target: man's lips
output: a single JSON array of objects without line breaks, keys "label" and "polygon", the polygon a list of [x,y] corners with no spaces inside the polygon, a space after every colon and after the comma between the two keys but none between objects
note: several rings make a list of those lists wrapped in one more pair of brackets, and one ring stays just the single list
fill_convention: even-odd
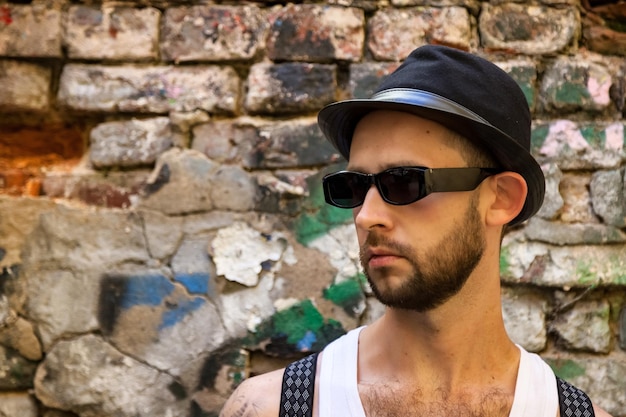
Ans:
[{"label": "man's lips", "polygon": [[379,248],[370,248],[365,251],[365,260],[368,265],[372,267],[379,266],[384,266],[402,257],[402,255],[387,249]]}]

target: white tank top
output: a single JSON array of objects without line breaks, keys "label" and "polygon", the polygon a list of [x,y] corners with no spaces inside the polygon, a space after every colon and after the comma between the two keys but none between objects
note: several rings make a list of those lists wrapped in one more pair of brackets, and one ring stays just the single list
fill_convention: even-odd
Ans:
[{"label": "white tank top", "polygon": [[[358,393],[357,372],[358,340],[362,327],[352,331],[331,343],[324,349],[322,357],[319,377],[319,417],[331,417],[335,416],[350,417],[365,417],[365,412]],[[518,346],[521,352],[521,356],[516,383],[514,400],[509,417],[556,417],[558,410],[558,398],[556,378],[552,370],[538,355],[530,353]]]}]

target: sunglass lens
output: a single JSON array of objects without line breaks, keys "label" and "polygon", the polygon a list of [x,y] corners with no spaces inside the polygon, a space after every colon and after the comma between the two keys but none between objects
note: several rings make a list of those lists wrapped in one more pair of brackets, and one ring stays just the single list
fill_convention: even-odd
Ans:
[{"label": "sunglass lens", "polygon": [[334,205],[345,208],[353,208],[363,203],[364,196],[367,191],[367,177],[356,173],[342,172],[331,176],[326,179],[328,193]]},{"label": "sunglass lens", "polygon": [[394,204],[408,204],[413,202],[420,198],[422,192],[421,181],[421,177],[422,173],[420,171],[401,168],[394,168],[379,174],[378,178],[382,193],[386,200]]}]

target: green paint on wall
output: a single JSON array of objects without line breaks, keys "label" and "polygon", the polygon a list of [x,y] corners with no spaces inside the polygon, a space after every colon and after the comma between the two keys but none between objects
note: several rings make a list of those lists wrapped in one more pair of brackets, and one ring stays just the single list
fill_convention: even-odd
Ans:
[{"label": "green paint on wall", "polygon": [[587,260],[579,260],[578,264],[577,264],[575,273],[577,282],[584,285],[595,284],[597,280],[597,274],[592,270],[591,263]]},{"label": "green paint on wall", "polygon": [[349,315],[354,315],[358,306],[364,301],[364,295],[361,286],[359,276],[356,276],[351,279],[332,285],[323,291],[323,296],[335,304],[343,308]]},{"label": "green paint on wall", "polygon": [[556,375],[561,378],[567,380],[575,378],[579,376],[585,375],[586,369],[575,361],[569,359],[565,360],[555,359],[547,359],[546,361],[553,370]]},{"label": "green paint on wall", "polygon": [[352,220],[352,210],[340,209],[326,204],[324,197],[322,185],[322,177],[328,173],[343,169],[345,168],[345,162],[328,167],[317,174],[307,179],[310,195],[303,204],[304,211],[294,223],[295,234],[297,239],[301,244],[306,245],[316,238],[320,237],[334,227],[348,223]]},{"label": "green paint on wall", "polygon": [[580,131],[584,139],[593,147],[599,149],[603,149],[605,145],[606,141],[606,132],[604,128],[598,128],[598,126],[590,125],[585,126],[581,127]]},{"label": "green paint on wall", "polygon": [[520,66],[512,68],[509,74],[517,83],[523,92],[526,98],[528,104],[531,109],[534,107],[535,101],[535,93],[536,71],[535,67],[529,66]]},{"label": "green paint on wall", "polygon": [[539,124],[532,129],[531,134],[531,151],[536,152],[542,147],[548,135],[550,127],[549,124]]},{"label": "green paint on wall", "polygon": [[509,277],[511,276],[510,267],[510,249],[507,247],[502,247],[501,251],[500,252],[500,276],[503,277]]},{"label": "green paint on wall", "polygon": [[305,300],[287,309],[277,312],[273,317],[275,331],[287,335],[287,343],[294,344],[303,339],[308,331],[316,332],[323,326],[324,322],[323,317],[310,300]]}]

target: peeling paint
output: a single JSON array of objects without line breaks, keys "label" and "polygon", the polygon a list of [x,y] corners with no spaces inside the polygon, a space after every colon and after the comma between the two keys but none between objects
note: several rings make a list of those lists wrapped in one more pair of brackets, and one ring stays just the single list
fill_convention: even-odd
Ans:
[{"label": "peeling paint", "polygon": [[219,230],[211,245],[213,252],[213,258],[218,276],[222,275],[227,279],[251,287],[257,285],[259,281],[259,274],[263,271],[271,270],[272,263],[280,260],[287,245],[286,241],[281,235],[264,235],[244,223],[240,222]]}]

